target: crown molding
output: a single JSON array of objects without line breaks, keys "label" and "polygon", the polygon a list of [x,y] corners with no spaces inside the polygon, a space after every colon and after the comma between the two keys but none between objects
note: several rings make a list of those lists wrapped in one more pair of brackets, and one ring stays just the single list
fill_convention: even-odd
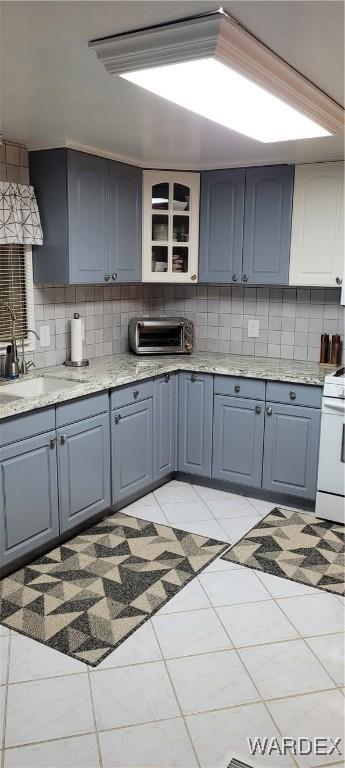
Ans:
[{"label": "crown molding", "polygon": [[343,134],[344,128],[344,109],[227,15],[222,12],[217,12],[194,18],[182,20],[158,26],[89,42],[89,47],[94,50],[98,58],[110,74],[120,74],[142,69],[209,57],[213,57],[269,91],[335,135]]}]

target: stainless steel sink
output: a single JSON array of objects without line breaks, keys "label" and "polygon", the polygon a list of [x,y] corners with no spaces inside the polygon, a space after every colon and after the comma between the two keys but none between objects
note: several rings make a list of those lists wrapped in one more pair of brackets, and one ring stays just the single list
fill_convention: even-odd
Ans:
[{"label": "stainless steel sink", "polygon": [[67,379],[48,377],[50,376],[40,376],[36,378],[24,379],[6,384],[0,386],[0,396],[4,395],[24,398],[37,397],[56,391],[59,391],[69,389],[78,386],[79,382]]}]

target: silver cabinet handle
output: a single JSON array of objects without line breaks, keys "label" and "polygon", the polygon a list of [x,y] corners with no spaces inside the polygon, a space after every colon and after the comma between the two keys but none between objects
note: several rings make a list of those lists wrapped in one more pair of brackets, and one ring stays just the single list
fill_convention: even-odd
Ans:
[{"label": "silver cabinet handle", "polygon": [[191,276],[191,280],[194,281],[196,280],[196,274],[194,274]]},{"label": "silver cabinet handle", "polygon": [[192,373],[191,376],[191,382],[195,382],[197,379],[197,375],[196,373]]},{"label": "silver cabinet handle", "polygon": [[133,393],[134,400],[135,399],[139,396],[139,390],[134,390]]},{"label": "silver cabinet handle", "polygon": [[121,414],[117,414],[116,416],[115,414],[114,421],[116,425],[117,425],[121,419]]},{"label": "silver cabinet handle", "polygon": [[232,281],[236,282],[238,279],[238,275],[235,273],[233,273],[232,276]]},{"label": "silver cabinet handle", "polygon": [[107,283],[110,279],[110,275],[109,273],[104,275],[104,279]]},{"label": "silver cabinet handle", "polygon": [[116,281],[118,276],[117,273],[113,273],[111,276],[113,281]]},{"label": "silver cabinet handle", "polygon": [[63,445],[65,444],[68,438],[68,435],[65,433],[64,433],[60,435],[60,444]]},{"label": "silver cabinet handle", "polygon": [[243,282],[248,282],[248,280],[249,278],[247,274],[243,274],[242,278]]},{"label": "silver cabinet handle", "polygon": [[340,286],[341,284],[342,286],[342,278],[338,276],[336,278],[336,284]]},{"label": "silver cabinet handle", "polygon": [[50,449],[54,449],[55,445],[56,445],[57,439],[56,437],[51,437],[49,441],[49,445]]},{"label": "silver cabinet handle", "polygon": [[296,398],[296,394],[293,390],[289,391],[289,396],[290,400],[295,400]]},{"label": "silver cabinet handle", "polygon": [[170,375],[168,374],[166,374],[164,378],[164,380],[167,384],[168,383],[170,379]]},{"label": "silver cabinet handle", "polygon": [[272,416],[272,408],[271,406],[267,406],[266,410],[266,414],[270,416],[271,414]]},{"label": "silver cabinet handle", "polygon": [[240,385],[238,384],[237,383],[234,387],[234,391],[237,393],[241,392],[240,391]]},{"label": "silver cabinet handle", "polygon": [[255,407],[255,413],[257,414],[261,414],[262,409],[261,406],[257,405]]}]

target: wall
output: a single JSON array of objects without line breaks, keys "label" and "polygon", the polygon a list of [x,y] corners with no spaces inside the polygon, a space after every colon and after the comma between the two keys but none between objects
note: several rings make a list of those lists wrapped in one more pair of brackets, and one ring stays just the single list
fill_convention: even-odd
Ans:
[{"label": "wall", "polygon": [[[53,365],[64,361],[69,346],[69,321],[76,310],[85,320],[85,353],[88,358],[126,351],[128,324],[130,317],[146,314],[166,314],[190,317],[196,324],[196,350],[314,361],[319,361],[320,337],[321,332],[340,333],[344,341],[344,307],[339,307],[340,289],[273,288],[214,285],[182,286],[124,285],[99,287],[35,287],[35,303],[36,327],[49,324],[51,335],[50,347],[37,353],[35,357],[36,366]],[[248,318],[258,318],[260,326],[259,339],[248,339]]]},{"label": "wall", "polygon": [[[37,331],[43,325],[50,326],[50,346],[43,349],[37,346],[34,358],[37,368],[63,363],[69,353],[69,321],[76,310],[85,320],[85,355],[90,358],[127,351],[128,318],[145,314],[162,314],[181,315],[191,318],[196,324],[196,350],[314,361],[319,361],[320,336],[321,332],[340,333],[344,342],[344,307],[339,306],[340,291],[336,289],[324,289],[249,287],[218,285],[177,286],[149,285],[138,285],[78,287],[36,286],[35,287],[35,318]],[[0,178],[28,184],[28,155],[25,147],[6,141],[0,148]],[[260,326],[259,339],[247,338],[248,318],[258,318]]]}]

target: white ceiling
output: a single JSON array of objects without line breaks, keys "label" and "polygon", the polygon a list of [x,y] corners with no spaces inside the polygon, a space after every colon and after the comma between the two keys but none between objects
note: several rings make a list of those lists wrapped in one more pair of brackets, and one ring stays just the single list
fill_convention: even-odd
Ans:
[{"label": "white ceiling", "polygon": [[[211,0],[194,2],[159,0],[152,2],[140,1],[36,2],[2,2],[2,131],[6,137],[26,144],[31,148],[69,145],[82,147],[148,167],[185,168],[193,169],[282,162],[299,162],[343,158],[343,136],[265,145],[240,135],[150,94],[114,75],[109,75],[87,44],[89,40],[216,8],[220,4]],[[344,3],[340,0],[242,0],[226,3],[225,8],[260,39],[339,103],[344,100]]]}]

